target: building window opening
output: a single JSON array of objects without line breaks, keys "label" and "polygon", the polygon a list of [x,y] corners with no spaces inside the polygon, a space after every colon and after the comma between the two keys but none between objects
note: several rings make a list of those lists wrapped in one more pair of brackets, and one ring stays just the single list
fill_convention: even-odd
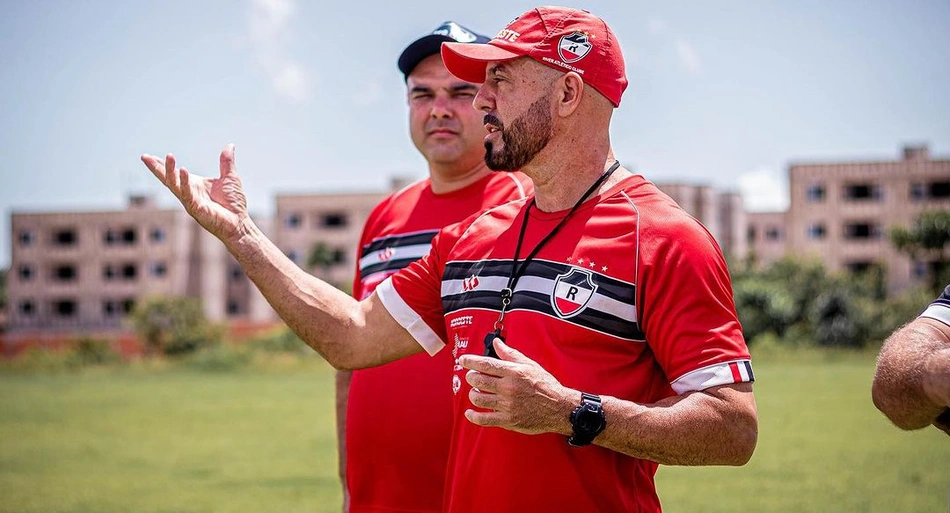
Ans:
[{"label": "building window opening", "polygon": [[285,224],[287,228],[293,229],[297,229],[301,226],[302,222],[301,216],[297,213],[293,213],[286,216],[285,220]]},{"label": "building window opening", "polygon": [[137,277],[137,267],[133,264],[126,264],[122,266],[121,275],[124,280],[135,280]]},{"label": "building window opening", "polygon": [[875,263],[871,261],[865,261],[853,261],[846,263],[846,268],[849,273],[856,274],[862,274],[867,272],[871,270],[875,265]]},{"label": "building window opening", "polygon": [[76,267],[72,265],[59,265],[54,268],[53,273],[54,278],[56,281],[67,282],[75,281],[78,275]]},{"label": "building window opening", "polygon": [[852,184],[845,186],[844,192],[844,198],[848,200],[853,200],[857,201],[866,200],[880,200],[882,197],[881,188],[875,184]]},{"label": "building window opening", "polygon": [[18,271],[18,275],[21,281],[28,281],[32,280],[35,275],[35,271],[33,267],[29,265],[24,264],[19,266]]},{"label": "building window opening", "polygon": [[17,309],[21,315],[25,317],[32,317],[36,312],[36,306],[33,300],[24,300],[20,301]]},{"label": "building window opening", "polygon": [[64,247],[73,246],[78,243],[78,235],[75,229],[61,229],[53,233],[53,241],[54,245]]},{"label": "building window opening", "polygon": [[66,318],[75,317],[78,311],[78,306],[76,301],[71,299],[65,299],[61,300],[53,301],[53,311],[57,316]]},{"label": "building window opening", "polygon": [[154,243],[163,243],[166,237],[164,229],[160,227],[154,227],[150,232],[150,240]]},{"label": "building window opening", "polygon": [[157,278],[161,278],[167,275],[167,265],[163,262],[153,262],[150,267],[150,271],[152,276]]},{"label": "building window opening", "polygon": [[845,226],[844,234],[846,239],[859,240],[868,240],[880,238],[881,234],[880,228],[876,224],[870,223],[852,223]]},{"label": "building window opening", "polygon": [[35,235],[33,231],[27,230],[21,230],[19,233],[19,243],[23,246],[28,246],[32,245],[35,240]]},{"label": "building window opening", "polygon": [[781,230],[777,227],[768,227],[765,232],[765,239],[773,241],[780,240],[782,235]]},{"label": "building window opening", "polygon": [[824,201],[825,197],[825,189],[824,185],[820,184],[812,184],[806,191],[806,197],[808,202],[820,202]]},{"label": "building window opening", "polygon": [[331,213],[322,215],[320,225],[327,228],[341,228],[346,227],[348,223],[348,219],[346,213]]},{"label": "building window opening", "polygon": [[928,190],[929,194],[929,198],[934,199],[946,199],[950,198],[950,181],[942,181],[938,182],[933,182],[929,184]]},{"label": "building window opening", "polygon": [[823,240],[826,236],[826,226],[822,223],[816,223],[809,226],[807,231],[807,235],[809,239],[816,240]]}]

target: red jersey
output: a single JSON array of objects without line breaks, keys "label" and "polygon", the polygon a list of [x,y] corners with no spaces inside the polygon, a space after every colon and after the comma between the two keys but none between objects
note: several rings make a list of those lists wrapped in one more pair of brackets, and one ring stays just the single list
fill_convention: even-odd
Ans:
[{"label": "red jersey", "polygon": [[[452,422],[452,356],[446,352],[433,358],[422,353],[384,366],[353,372],[347,408],[346,429],[347,486],[350,494],[350,513],[441,512]],[[493,173],[461,190],[439,195],[432,192],[429,178],[419,181],[390,196],[374,208],[367,221],[361,238],[353,294],[358,300],[369,296],[381,281],[429,252],[432,239],[441,228],[508,201],[524,198],[531,189],[530,180],[519,173]]]},{"label": "red jersey", "polygon": [[[642,403],[654,403],[662,398],[723,384],[753,381],[752,369],[735,310],[729,274],[718,245],[702,226],[642,176],[631,176],[583,205],[527,266],[518,283],[504,322],[505,342],[537,362],[567,387]],[[446,488],[445,512],[660,512],[653,478],[658,465],[597,446],[574,448],[560,434],[524,435],[503,429],[478,427],[464,418],[464,410],[472,408],[464,368],[455,364],[452,385],[455,419]],[[483,339],[498,318],[501,303],[500,290],[507,285],[527,200],[498,207],[470,221],[448,228],[435,237],[432,252],[379,286],[377,293],[386,307],[429,353],[436,353],[447,343],[453,356],[484,353]],[[557,225],[567,212],[545,213],[532,207],[519,262]]]}]

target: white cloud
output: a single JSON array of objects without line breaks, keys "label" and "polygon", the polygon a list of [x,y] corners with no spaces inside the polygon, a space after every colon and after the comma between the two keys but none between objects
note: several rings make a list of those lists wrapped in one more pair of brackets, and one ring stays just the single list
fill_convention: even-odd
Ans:
[{"label": "white cloud", "polygon": [[695,48],[688,41],[681,37],[678,37],[675,42],[676,51],[681,64],[690,74],[697,76],[702,74],[702,60]]},{"label": "white cloud", "polygon": [[302,102],[308,99],[311,85],[311,77],[307,70],[288,54],[287,48],[294,35],[290,22],[296,6],[293,0],[252,0],[248,14],[248,35],[250,42],[253,62],[267,74],[276,93],[293,102]]},{"label": "white cloud", "polygon": [[668,29],[668,26],[666,22],[660,19],[656,18],[650,18],[648,22],[648,31],[650,34],[657,35],[666,33]]},{"label": "white cloud", "polygon": [[789,204],[788,191],[788,186],[783,176],[778,172],[769,168],[762,168],[741,175],[738,180],[739,187],[746,210],[752,212],[759,212],[782,211],[787,209]]}]

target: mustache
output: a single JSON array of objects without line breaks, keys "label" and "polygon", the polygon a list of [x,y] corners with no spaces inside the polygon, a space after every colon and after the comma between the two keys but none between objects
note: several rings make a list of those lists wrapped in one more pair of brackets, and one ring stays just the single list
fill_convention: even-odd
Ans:
[{"label": "mustache", "polygon": [[491,125],[497,127],[502,130],[503,124],[500,119],[495,116],[491,114],[486,114],[482,123],[486,125]]}]

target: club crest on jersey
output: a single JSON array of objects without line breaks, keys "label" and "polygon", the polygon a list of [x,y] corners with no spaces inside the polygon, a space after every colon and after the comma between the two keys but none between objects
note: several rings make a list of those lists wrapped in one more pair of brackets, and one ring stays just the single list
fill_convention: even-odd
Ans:
[{"label": "club crest on jersey", "polygon": [[581,32],[574,32],[560,38],[558,46],[558,52],[561,59],[564,63],[574,63],[584,58],[592,48],[587,35]]},{"label": "club crest on jersey", "polygon": [[558,316],[562,318],[570,318],[580,313],[587,305],[598,287],[593,281],[593,277],[590,272],[582,269],[572,268],[569,272],[557,276],[554,285],[554,289],[551,299],[551,304]]}]

